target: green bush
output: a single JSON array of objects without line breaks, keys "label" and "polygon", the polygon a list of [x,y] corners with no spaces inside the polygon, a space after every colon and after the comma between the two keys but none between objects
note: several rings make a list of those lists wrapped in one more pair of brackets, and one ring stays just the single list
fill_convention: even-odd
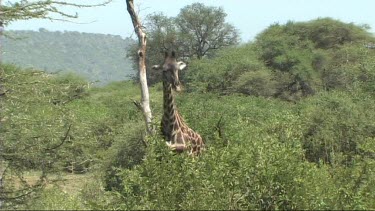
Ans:
[{"label": "green bush", "polygon": [[210,92],[227,94],[234,93],[267,97],[271,96],[294,102],[323,90],[350,90],[361,88],[372,90],[374,68],[373,63],[375,53],[373,49],[366,48],[365,44],[374,42],[375,38],[364,28],[353,24],[349,24],[328,18],[324,18],[305,22],[289,22],[283,25],[273,24],[257,36],[255,42],[222,50],[216,54],[214,58],[191,61],[185,77],[188,84],[188,91]]},{"label": "green bush", "polygon": [[[8,166],[4,179],[6,194],[1,193],[1,197],[15,197],[22,201],[23,197],[18,198],[15,196],[22,195],[26,192],[40,191],[50,173],[59,172],[63,170],[75,173],[85,173],[101,166],[110,148],[124,133],[128,135],[134,132],[133,126],[143,123],[140,116],[127,93],[132,93],[135,88],[132,83],[118,83],[122,86],[127,86],[133,90],[128,89],[118,90],[118,85],[112,84],[102,90],[98,89],[89,90],[84,80],[72,74],[52,75],[36,70],[25,70],[9,65],[1,65],[1,80],[4,93],[1,98],[1,125],[0,129],[2,133],[0,158],[4,165]],[[23,175],[30,170],[40,172],[41,179],[31,186]],[[116,115],[123,115],[125,119],[121,119]],[[16,188],[13,183],[21,183]],[[123,107],[128,104],[129,109]],[[25,196],[34,196],[26,194]]]},{"label": "green bush", "polygon": [[234,85],[236,80],[240,79],[244,73],[264,70],[265,68],[257,59],[253,46],[249,44],[243,46],[230,48],[220,51],[214,59],[209,59],[195,60],[191,62],[187,71],[186,76],[187,85],[189,91],[200,91],[227,92]]},{"label": "green bush", "polygon": [[[188,125],[200,133],[207,144],[207,149],[200,157],[192,158],[185,154],[177,155],[169,151],[160,137],[148,137],[145,155],[143,162],[129,169],[122,168],[118,174],[122,182],[121,188],[116,191],[126,200],[118,205],[120,209],[367,209],[373,207],[374,196],[372,192],[374,162],[371,154],[374,150],[371,137],[373,124],[366,116],[371,117],[375,113],[370,99],[363,101],[363,95],[350,95],[343,93],[320,94],[294,105],[276,100],[256,97],[226,96],[193,93],[177,97],[177,103]],[[322,151],[333,149],[330,156],[335,160],[329,164],[322,158],[313,163],[309,156],[309,148],[305,145],[309,141],[319,142],[321,140],[331,141],[329,145],[324,145]],[[313,138],[306,138],[306,132],[315,125],[320,132]],[[356,149],[346,144],[346,140],[357,142]],[[314,118],[322,118],[322,122],[316,124]],[[217,126],[221,127],[221,137],[218,133]],[[369,110],[362,114],[364,106]],[[321,156],[317,150],[313,156]],[[218,125],[222,117],[222,123]]]},{"label": "green bush", "polygon": [[123,209],[186,209],[190,210],[197,209],[324,209],[335,208],[334,194],[335,188],[327,168],[320,169],[313,165],[303,161],[302,153],[297,142],[293,148],[288,144],[281,143],[276,139],[264,137],[256,139],[243,140],[242,143],[231,145],[225,148],[218,148],[211,146],[201,157],[193,159],[185,155],[175,155],[166,149],[161,139],[153,139],[152,145],[147,149],[147,155],[143,163],[131,170],[123,170],[121,174],[124,188],[119,192],[126,199],[119,207]]},{"label": "green bush", "polygon": [[144,130],[143,125],[139,125],[141,126],[135,127],[130,132],[129,130],[124,133],[120,134],[116,136],[115,144],[107,151],[107,156],[105,164],[104,162],[105,173],[104,177],[105,185],[106,190],[118,190],[123,188],[121,178],[117,175],[121,169],[131,169],[137,165],[141,164],[145,155],[145,143],[143,139]]},{"label": "green bush", "polygon": [[[375,132],[375,126],[371,119],[375,118],[375,108],[371,102],[374,99],[366,99],[359,95],[357,99],[347,94],[338,92],[332,92],[330,93],[323,93],[319,96],[310,99],[303,102],[298,109],[301,109],[301,122],[303,134],[303,145],[306,152],[306,159],[315,163],[323,162],[333,164],[338,164],[338,162],[343,162],[347,165],[351,165],[354,158],[358,155],[369,154],[365,152],[373,149],[364,149],[360,147],[364,144],[367,139],[372,137]],[[340,155],[341,159],[336,160],[335,155]]]},{"label": "green bush", "polygon": [[266,96],[264,97],[272,96],[274,95],[276,91],[275,86],[276,88],[276,84],[275,80],[273,80],[271,72],[265,71],[254,71],[250,72],[246,72],[241,75],[233,84],[235,84],[232,86],[237,92],[242,93],[247,95],[262,96]]},{"label": "green bush", "polygon": [[72,195],[63,191],[56,187],[43,191],[36,199],[29,203],[31,204],[27,206],[28,211],[29,210],[82,210],[87,209],[78,196]]}]

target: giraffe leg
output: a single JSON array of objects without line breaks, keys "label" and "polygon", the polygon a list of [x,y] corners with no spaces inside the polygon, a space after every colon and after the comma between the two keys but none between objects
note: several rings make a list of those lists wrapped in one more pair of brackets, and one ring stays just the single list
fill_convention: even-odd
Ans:
[{"label": "giraffe leg", "polygon": [[168,147],[173,151],[175,151],[179,153],[183,152],[185,149],[187,147],[181,144],[172,144],[169,142],[167,142]]},{"label": "giraffe leg", "polygon": [[170,142],[172,141],[166,141],[166,143],[168,147],[172,147],[174,145]]},{"label": "giraffe leg", "polygon": [[176,148],[176,144],[173,144],[169,141],[166,142],[166,143],[170,150],[175,151],[177,147]]}]

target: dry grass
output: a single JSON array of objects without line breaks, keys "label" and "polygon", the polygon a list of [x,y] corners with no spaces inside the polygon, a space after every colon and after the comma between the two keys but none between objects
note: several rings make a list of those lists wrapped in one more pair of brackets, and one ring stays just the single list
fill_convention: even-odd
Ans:
[{"label": "dry grass", "polygon": [[[53,187],[58,187],[64,192],[71,194],[76,194],[80,192],[84,186],[86,184],[92,180],[92,175],[90,174],[76,174],[66,173],[62,173],[60,174],[52,175],[48,176],[48,180],[46,182],[46,187],[47,189]],[[25,174],[24,175],[24,179],[26,180],[29,185],[33,185],[37,183],[39,181],[40,177],[40,173],[38,172],[29,172]],[[16,187],[20,187],[21,183],[19,179],[13,179],[12,183],[14,183]]]}]

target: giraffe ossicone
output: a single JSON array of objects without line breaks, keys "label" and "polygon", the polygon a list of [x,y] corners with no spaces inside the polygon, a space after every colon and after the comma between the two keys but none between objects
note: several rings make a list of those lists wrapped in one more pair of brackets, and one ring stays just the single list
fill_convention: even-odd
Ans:
[{"label": "giraffe ossicone", "polygon": [[198,155],[204,147],[204,142],[200,135],[189,127],[187,125],[178,111],[174,99],[174,91],[180,91],[179,70],[183,70],[187,65],[181,61],[177,62],[176,58],[176,54],[173,50],[170,55],[166,51],[165,54],[164,63],[161,65],[155,65],[151,68],[164,71],[162,76],[163,82],[163,115],[161,123],[161,130],[165,140],[168,146],[173,150],[177,152],[189,151],[189,154]]}]

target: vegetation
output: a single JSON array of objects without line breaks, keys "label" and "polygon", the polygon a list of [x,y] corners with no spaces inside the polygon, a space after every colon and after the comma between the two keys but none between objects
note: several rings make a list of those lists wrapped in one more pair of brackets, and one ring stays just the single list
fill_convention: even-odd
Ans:
[{"label": "vegetation", "polygon": [[[86,173],[96,168],[105,158],[116,139],[117,149],[124,139],[137,137],[140,119],[135,118],[139,115],[130,98],[136,94],[137,87],[130,82],[111,85],[117,89],[108,95],[106,90],[111,90],[111,86],[101,89],[99,94],[96,88],[90,89],[90,95],[87,91],[87,83],[83,80],[72,74],[51,75],[43,72],[32,70],[21,70],[13,66],[4,65],[1,76],[3,85],[1,107],[1,149],[0,154],[6,168],[4,172],[3,179],[7,189],[2,193],[1,198],[15,198],[10,203],[17,203],[19,198],[23,203],[24,197],[30,195],[36,190],[45,186],[48,181],[48,175],[61,172]],[[40,172],[40,179],[34,184],[28,183],[24,176],[28,171],[35,171]],[[119,100],[117,106],[113,106],[112,102],[113,96],[117,91]],[[13,187],[14,181],[18,181],[21,186]],[[129,109],[122,109],[128,105]],[[126,89],[130,92],[122,92]]]},{"label": "vegetation", "polygon": [[39,32],[33,31],[11,31],[7,32],[8,36],[4,40],[3,50],[5,53],[2,58],[4,63],[13,63],[26,68],[30,67],[43,70],[47,72],[68,71],[77,73],[88,80],[93,82],[97,81],[99,85],[103,85],[112,81],[127,80],[135,73],[131,67],[131,63],[126,54],[126,49],[135,42],[130,39],[123,39],[119,36],[99,34],[94,34],[74,32],[51,32],[41,28]]},{"label": "vegetation", "polygon": [[201,3],[194,3],[194,4],[183,7],[176,19],[176,23],[180,33],[180,37],[179,38],[183,56],[191,58],[195,55],[199,59],[203,58],[206,55],[212,54],[212,51],[231,45],[237,44],[239,40],[238,33],[234,26],[225,22],[225,18],[227,15],[222,8],[212,7],[208,7]]},{"label": "vegetation", "polygon": [[[210,7],[200,3],[194,3],[184,7],[176,17],[169,17],[161,13],[152,14],[147,16],[145,22],[145,26],[147,34],[147,67],[162,63],[162,55],[165,50],[175,50],[181,56],[183,60],[200,59],[207,57],[212,57],[218,50],[238,44],[239,40],[239,34],[236,28],[232,25],[226,22],[225,18],[227,15],[221,7]],[[149,67],[148,74],[148,83],[153,84],[161,81],[161,74],[156,71],[152,71]],[[130,54],[134,65],[138,64],[138,58],[134,53]],[[135,53],[137,46],[135,45],[128,50]]]},{"label": "vegetation", "polygon": [[70,13],[65,11],[61,9],[61,7],[80,8],[86,8],[91,7],[102,6],[106,5],[111,2],[111,0],[103,1],[92,1],[91,4],[86,4],[72,3],[68,1],[60,1],[40,0],[36,1],[22,0],[16,0],[12,1],[8,1],[2,6],[0,1],[1,12],[0,21],[0,26],[7,25],[11,22],[19,20],[39,19],[60,20],[65,20],[74,19],[78,17],[77,13]]},{"label": "vegetation", "polygon": [[[367,84],[375,80],[373,71],[375,51],[365,45],[374,42],[375,38],[362,27],[344,23],[329,18],[325,18],[302,23],[296,23],[290,22],[284,25],[272,25],[257,36],[255,42],[223,51],[214,59],[205,59],[192,62],[188,81],[192,84],[191,89],[203,91],[212,91],[224,93],[239,93],[256,96],[273,97],[294,101],[322,90],[343,90],[347,91],[360,88],[363,83]],[[363,89],[369,89],[366,85]]]},{"label": "vegetation", "polygon": [[[111,83],[103,87],[88,87],[83,80],[72,74],[48,74],[38,71],[23,70],[9,65],[2,65],[1,130],[0,157],[7,162],[9,170],[5,171],[5,188],[0,195],[5,201],[4,208],[37,209],[171,209],[177,210],[210,209],[293,209],[366,210],[375,208],[375,88],[375,69],[374,50],[365,46],[374,39],[364,28],[330,19],[320,19],[312,21],[271,26],[259,35],[255,42],[222,50],[214,57],[191,61],[185,76],[185,92],[176,96],[177,106],[189,125],[201,134],[207,144],[207,149],[201,156],[193,158],[185,154],[177,155],[169,151],[160,135],[148,136],[143,140],[144,125],[141,114],[131,100],[139,94],[138,86],[131,81]],[[56,174],[61,172],[79,174],[88,178],[81,189],[66,193],[61,186],[48,186]],[[162,112],[162,85],[158,82],[150,88],[151,103],[155,124],[159,125]],[[27,177],[29,171],[37,172],[41,179],[38,186],[33,186]],[[22,191],[31,189],[33,193],[14,199]]]}]

